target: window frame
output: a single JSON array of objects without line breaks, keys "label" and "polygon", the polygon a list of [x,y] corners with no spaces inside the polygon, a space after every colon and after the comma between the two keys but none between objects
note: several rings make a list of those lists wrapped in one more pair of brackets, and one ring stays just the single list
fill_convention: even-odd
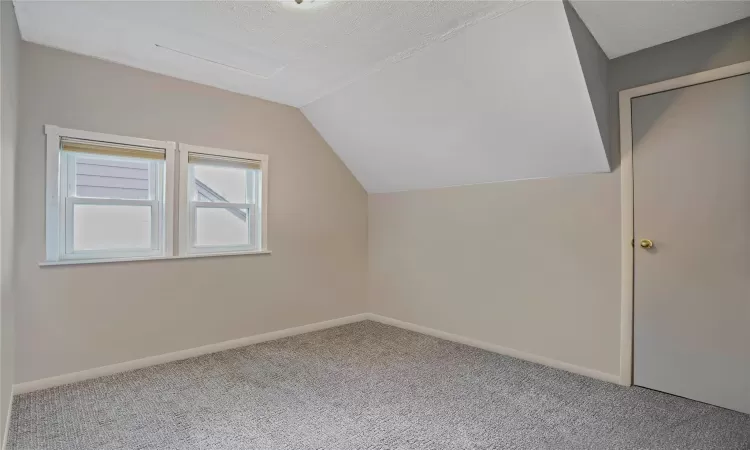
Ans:
[{"label": "window frame", "polygon": [[[176,143],[171,141],[162,141],[130,137],[57,127],[53,125],[45,125],[44,130],[46,137],[46,211],[45,219],[46,235],[46,262],[77,261],[109,261],[123,259],[145,259],[169,256],[174,255],[174,204]],[[99,143],[141,147],[165,151],[163,178],[159,173],[153,180],[150,176],[148,180],[159,188],[155,192],[159,197],[155,200],[105,199],[69,197],[70,189],[68,179],[75,165],[69,163],[74,156],[63,154],[61,142],[62,138],[80,139]],[[73,252],[69,246],[72,242],[72,235],[74,231],[72,210],[75,204],[95,204],[152,206],[151,249],[94,250]],[[150,173],[155,166],[152,162],[149,166]]]},{"label": "window frame", "polygon": [[[166,249],[162,249],[166,237],[165,222],[162,218],[165,214],[164,201],[159,199],[165,199],[165,178],[161,169],[166,163],[162,161],[153,160],[148,162],[149,178],[149,194],[153,193],[154,199],[128,199],[85,197],[74,196],[75,184],[68,182],[74,180],[76,173],[76,159],[77,155],[60,152],[60,192],[67,191],[60,199],[60,237],[61,259],[95,259],[133,257],[164,256]],[[74,210],[76,205],[146,206],[150,208],[151,223],[149,248],[141,248],[110,250],[74,250],[75,219]],[[90,158],[113,159],[108,157],[86,156]],[[124,160],[129,158],[116,158]]]},{"label": "window frame", "polygon": [[[230,254],[253,253],[266,253],[268,240],[267,214],[268,206],[268,155],[179,143],[178,147],[179,161],[179,213],[178,223],[179,235],[179,255],[183,257]],[[257,245],[215,246],[194,246],[194,235],[197,207],[222,208],[232,207],[244,209],[248,207],[249,203],[242,204],[226,202],[199,202],[191,200],[189,183],[192,179],[190,172],[189,156],[191,153],[212,156],[259,162],[261,181],[258,187],[260,191],[257,197],[258,203],[250,213],[260,226],[260,231],[256,235]]]}]

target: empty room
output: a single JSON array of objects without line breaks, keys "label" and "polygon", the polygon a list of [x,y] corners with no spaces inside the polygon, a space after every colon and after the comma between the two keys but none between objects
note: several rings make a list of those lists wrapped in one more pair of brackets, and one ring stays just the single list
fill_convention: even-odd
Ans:
[{"label": "empty room", "polygon": [[750,449],[750,0],[170,0],[0,0],[0,450],[253,450]]}]

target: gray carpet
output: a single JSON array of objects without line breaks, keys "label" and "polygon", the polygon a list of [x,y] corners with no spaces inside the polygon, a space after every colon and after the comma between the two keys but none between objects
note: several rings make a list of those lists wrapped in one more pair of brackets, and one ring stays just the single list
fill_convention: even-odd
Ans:
[{"label": "gray carpet", "polygon": [[141,450],[342,449],[750,449],[750,416],[640,388],[626,388],[372,322],[360,323],[18,396],[14,402],[8,450]]}]

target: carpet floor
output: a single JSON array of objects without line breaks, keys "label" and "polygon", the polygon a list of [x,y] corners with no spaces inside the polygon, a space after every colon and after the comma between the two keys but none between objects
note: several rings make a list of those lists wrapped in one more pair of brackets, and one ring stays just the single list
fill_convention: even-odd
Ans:
[{"label": "carpet floor", "polygon": [[236,450],[479,449],[750,449],[750,416],[641,388],[626,388],[558,370],[368,321],[17,396],[14,400],[8,450]]}]

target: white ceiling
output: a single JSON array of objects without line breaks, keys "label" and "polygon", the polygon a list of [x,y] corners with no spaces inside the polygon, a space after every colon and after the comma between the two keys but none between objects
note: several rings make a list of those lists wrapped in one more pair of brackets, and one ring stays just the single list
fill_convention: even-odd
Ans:
[{"label": "white ceiling", "polygon": [[560,2],[533,2],[505,15],[481,22],[447,40],[436,43],[408,59],[370,75],[304,108],[303,112],[330,144],[369,192],[386,192],[610,170],[563,6]]},{"label": "white ceiling", "polygon": [[23,40],[116,62],[134,67],[299,107],[307,104],[367,74],[394,63],[470,24],[515,8],[518,4],[512,1],[332,1],[319,8],[297,10],[276,1],[14,1]]},{"label": "white ceiling", "polygon": [[648,1],[620,0],[573,0],[572,4],[601,47],[610,59],[726,24],[750,16],[750,0],[702,0],[698,1],[672,0]]},{"label": "white ceiling", "polygon": [[[370,193],[603,171],[609,170],[601,137],[566,14],[560,0],[418,1],[333,0],[319,8],[300,10],[276,1],[126,1],[14,0],[18,21],[24,40],[302,108],[304,113]],[[720,11],[694,6],[644,6],[637,2],[579,1],[574,5],[610,56],[649,46],[738,18],[745,6],[719,5]]]}]

